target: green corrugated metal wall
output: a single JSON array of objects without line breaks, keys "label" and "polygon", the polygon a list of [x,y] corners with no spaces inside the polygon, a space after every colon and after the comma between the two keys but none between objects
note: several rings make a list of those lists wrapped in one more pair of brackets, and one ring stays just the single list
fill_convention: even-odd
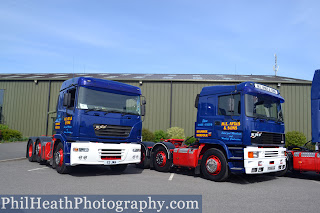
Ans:
[{"label": "green corrugated metal wall", "polygon": [[[285,99],[285,103],[283,107],[285,122],[286,131],[298,131],[302,132],[306,135],[308,140],[311,140],[311,84],[282,84],[279,89],[281,94]],[[270,85],[275,88],[276,88],[276,85]]]},{"label": "green corrugated metal wall", "polygon": [[[141,87],[138,82],[130,81],[123,82],[136,86],[140,86],[143,94],[147,99],[146,117],[143,126],[152,131],[161,129],[165,130],[172,126],[184,127],[186,136],[190,136],[194,134],[194,124],[196,117],[196,109],[194,106],[194,101],[196,96],[204,86],[223,85],[233,85],[237,83],[225,83],[183,82],[176,81],[170,82],[144,81]],[[44,135],[46,132],[46,125],[49,87],[51,83],[49,111],[55,111],[56,107],[56,103],[62,81],[54,80],[50,81],[40,81],[36,84],[32,81],[4,81],[0,80],[0,89],[5,89],[3,112],[6,122],[11,128],[19,130],[26,136],[39,135]],[[308,140],[311,139],[311,117],[310,92],[311,84],[283,84],[279,87],[275,84],[268,84],[269,86],[279,89],[286,102],[283,107],[286,129],[286,131],[301,131],[307,136]],[[56,114],[49,114],[48,133],[51,134],[52,126],[52,117]],[[172,97],[172,106],[170,105]]]},{"label": "green corrugated metal wall", "polygon": [[35,135],[40,135],[45,133],[46,123],[47,106],[48,90],[48,82],[40,82],[36,84],[32,81],[0,81],[0,89],[4,89],[3,112],[4,118],[6,123],[11,128],[19,130],[26,136]]},{"label": "green corrugated metal wall", "polygon": [[[144,82],[141,87],[142,93],[146,98],[147,103],[146,108],[146,113],[145,120],[143,124],[143,127],[153,131],[161,129],[165,130],[170,127],[170,98],[171,84],[167,82]],[[129,82],[125,82],[135,86],[139,86],[139,84],[133,84]]]}]

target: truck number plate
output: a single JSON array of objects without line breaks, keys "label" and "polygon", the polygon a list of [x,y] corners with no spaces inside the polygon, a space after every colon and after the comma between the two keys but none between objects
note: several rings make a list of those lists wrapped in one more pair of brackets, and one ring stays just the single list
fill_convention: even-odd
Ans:
[{"label": "truck number plate", "polygon": [[104,165],[112,165],[120,163],[118,162],[120,161],[110,160],[106,160],[108,161],[104,161]]},{"label": "truck number plate", "polygon": [[268,167],[268,170],[275,170],[275,166],[270,166],[272,167]]}]

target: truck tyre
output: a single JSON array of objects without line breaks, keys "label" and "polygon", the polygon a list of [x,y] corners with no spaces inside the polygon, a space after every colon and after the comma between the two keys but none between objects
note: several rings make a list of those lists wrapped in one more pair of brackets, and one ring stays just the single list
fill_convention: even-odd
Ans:
[{"label": "truck tyre", "polygon": [[114,165],[110,166],[111,170],[117,172],[122,172],[126,170],[127,166],[127,164],[120,164],[118,165]]},{"label": "truck tyre", "polygon": [[40,141],[37,141],[35,147],[35,158],[38,163],[42,164],[46,163],[45,162],[41,157],[42,152],[41,143]]},{"label": "truck tyre", "polygon": [[27,147],[26,154],[27,157],[30,162],[34,162],[36,161],[35,157],[33,153],[33,141],[29,140]]},{"label": "truck tyre", "polygon": [[60,142],[57,146],[54,152],[54,157],[53,162],[58,173],[63,174],[68,173],[68,166],[65,165],[64,153],[63,148],[63,144]]},{"label": "truck tyre", "polygon": [[146,169],[150,167],[150,163],[148,159],[147,158],[147,153],[144,147],[145,146],[142,146],[141,151],[141,159],[140,163],[136,164],[136,166],[137,168]]},{"label": "truck tyre", "polygon": [[293,168],[293,156],[291,152],[287,152],[287,162],[286,160],[287,165],[287,169],[291,171],[295,170]]},{"label": "truck tyre", "polygon": [[205,152],[205,153],[202,159],[201,164],[201,170],[205,178],[206,178],[213,181],[222,181],[226,180],[229,176],[230,172],[229,171],[228,164],[225,156],[220,150],[216,149],[210,149]]},{"label": "truck tyre", "polygon": [[153,163],[155,170],[162,172],[169,172],[172,164],[170,159],[168,159],[169,153],[167,153],[167,150],[162,146],[158,146],[160,147],[157,147],[152,156]]},{"label": "truck tyre", "polygon": [[287,152],[287,160],[288,170],[292,172],[293,175],[298,175],[302,173],[298,170],[295,170],[293,167],[293,159],[294,157],[291,152]]}]

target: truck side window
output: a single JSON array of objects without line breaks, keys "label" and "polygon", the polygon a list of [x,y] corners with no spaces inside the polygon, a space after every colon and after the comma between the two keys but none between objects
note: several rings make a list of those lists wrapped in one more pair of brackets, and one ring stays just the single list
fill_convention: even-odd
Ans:
[{"label": "truck side window", "polygon": [[207,98],[205,97],[200,97],[199,100],[198,111],[200,115],[201,116],[205,116],[207,111]]},{"label": "truck side window", "polygon": [[74,109],[75,103],[76,89],[72,89],[67,92],[71,94],[71,103],[69,107],[70,109]]},{"label": "truck side window", "polygon": [[65,108],[65,106],[63,106],[63,104],[64,94],[67,93],[71,94],[71,102],[69,107],[68,105],[68,109],[72,109],[70,110],[74,109],[75,105],[76,89],[74,88],[75,89],[71,89],[65,92],[66,93],[61,93],[59,97],[59,102],[60,100],[61,104],[59,104],[58,109],[60,109],[61,110]]},{"label": "truck side window", "polygon": [[207,100],[207,104],[206,115],[209,116],[213,116],[215,115],[215,111],[214,100],[217,98],[215,97],[208,97]]},{"label": "truck side window", "polygon": [[[240,115],[241,113],[241,109],[240,96],[241,98],[240,94],[236,94],[232,96],[230,95],[219,96],[218,99],[218,115],[223,115],[227,116],[234,115]],[[229,101],[233,96],[234,102],[234,112],[230,111],[229,104],[230,101]]]},{"label": "truck side window", "polygon": [[60,93],[58,97],[57,108],[57,113],[58,111],[59,110],[63,110],[64,106],[63,108],[63,93]]}]

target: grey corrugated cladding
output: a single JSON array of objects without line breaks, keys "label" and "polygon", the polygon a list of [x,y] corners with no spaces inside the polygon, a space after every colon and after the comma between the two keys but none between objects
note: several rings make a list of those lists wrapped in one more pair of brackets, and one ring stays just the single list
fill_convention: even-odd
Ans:
[{"label": "grey corrugated cladding", "polygon": [[[47,114],[49,91],[50,86],[50,94],[49,111],[55,111],[57,98],[59,93],[59,89],[63,81],[70,78],[80,76],[87,76],[119,81],[141,87],[142,92],[147,101],[147,112],[143,126],[153,131],[161,129],[165,130],[172,126],[178,126],[185,129],[186,136],[194,135],[194,123],[196,119],[196,110],[194,107],[195,96],[200,92],[202,87],[214,85],[233,85],[245,81],[253,81],[266,84],[280,90],[281,95],[285,98],[286,102],[283,106],[284,115],[285,119],[286,131],[301,131],[310,139],[311,135],[310,89],[311,87],[311,81],[275,76],[247,75],[211,75],[195,74],[191,75],[167,74],[118,74],[112,73],[104,74],[68,74],[62,73],[60,74],[0,74],[0,89],[5,89],[3,111],[6,123],[12,128],[19,130],[26,136],[39,135],[44,135],[46,131]],[[51,118],[56,114],[49,114],[48,133],[51,134],[53,120]],[[282,84],[278,88],[278,83]]]}]

